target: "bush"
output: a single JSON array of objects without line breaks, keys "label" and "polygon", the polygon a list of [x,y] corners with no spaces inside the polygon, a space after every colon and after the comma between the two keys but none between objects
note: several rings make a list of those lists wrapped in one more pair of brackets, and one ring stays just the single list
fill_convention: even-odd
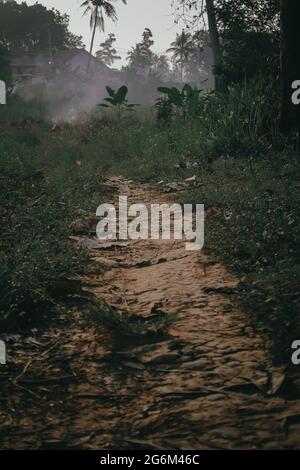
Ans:
[{"label": "bush", "polygon": [[0,174],[2,218],[0,232],[1,247],[0,256],[1,269],[0,282],[0,321],[6,319],[8,323],[18,321],[22,317],[25,322],[31,320],[34,315],[48,311],[56,303],[55,286],[59,281],[82,271],[86,257],[85,251],[79,251],[73,242],[68,240],[71,233],[71,225],[78,215],[79,210],[94,212],[102,201],[101,172],[95,169],[95,165],[86,163],[78,166],[79,158],[77,148],[72,141],[72,132],[68,129],[63,139],[50,133],[46,126],[28,124],[24,127],[17,129],[7,127],[0,130]]},{"label": "bush", "polygon": [[8,87],[12,82],[12,75],[11,71],[9,53],[6,49],[1,46],[0,47],[0,80],[4,81]]}]

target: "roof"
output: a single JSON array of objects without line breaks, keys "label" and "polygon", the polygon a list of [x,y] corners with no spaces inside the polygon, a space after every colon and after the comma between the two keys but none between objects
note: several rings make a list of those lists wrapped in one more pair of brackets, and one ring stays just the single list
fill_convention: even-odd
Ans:
[{"label": "roof", "polygon": [[[89,52],[84,49],[79,49],[75,48],[73,49],[69,49],[58,51],[54,51],[51,59],[56,66],[69,64],[71,60],[81,59],[85,64],[90,60],[92,64],[97,67],[97,69],[109,72],[110,68],[105,65],[105,64],[95,57],[90,55]],[[22,53],[18,53],[12,54],[11,61],[12,67],[41,67],[49,65],[50,56],[48,52],[24,52]]]}]

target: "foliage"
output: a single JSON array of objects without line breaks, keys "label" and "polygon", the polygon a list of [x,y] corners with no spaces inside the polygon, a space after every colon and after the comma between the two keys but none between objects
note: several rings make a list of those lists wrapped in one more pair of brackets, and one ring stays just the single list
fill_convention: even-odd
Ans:
[{"label": "foliage", "polygon": [[186,32],[183,30],[181,34],[177,34],[175,41],[171,45],[167,52],[172,54],[173,63],[179,66],[181,73],[181,80],[183,83],[184,77],[184,68],[186,64],[189,60],[191,53],[194,47],[194,45],[191,34]]},{"label": "foliage", "polygon": [[[95,25],[103,32],[105,28],[105,15],[113,21],[117,21],[117,15],[116,10],[112,2],[117,0],[85,0],[81,5],[84,9],[84,15],[90,13],[90,25],[92,29]],[[126,3],[126,0],[121,0],[125,3]]]},{"label": "foliage", "polygon": [[206,221],[206,251],[214,254],[240,278],[240,284],[234,293],[237,301],[241,303],[252,316],[253,320],[264,326],[274,342],[276,354],[288,353],[291,342],[300,332],[300,318],[299,314],[300,300],[299,280],[300,272],[300,220],[297,213],[300,199],[300,192],[296,175],[300,170],[298,156],[272,153],[267,156],[248,157],[236,160],[229,157],[220,159],[211,164],[208,171],[202,170],[201,181],[205,181],[205,185],[186,197],[190,203],[191,197],[196,202],[202,201],[212,214]]},{"label": "foliage", "polygon": [[125,86],[120,87],[117,91],[113,90],[111,87],[107,86],[106,89],[108,93],[109,97],[105,98],[106,103],[98,105],[104,108],[108,108],[112,109],[116,111],[117,117],[119,120],[124,112],[134,111],[138,104],[132,104],[128,103],[127,96],[128,92],[128,88]]},{"label": "foliage", "polygon": [[[216,72],[220,76],[224,78],[227,85],[239,82],[246,78],[250,79],[260,74],[277,76],[279,68],[280,46],[280,28],[279,24],[280,10],[280,0],[251,0],[246,2],[241,0],[213,0],[216,13],[218,27],[222,45],[222,64]],[[178,18],[184,18],[189,28],[196,28],[201,26],[205,20],[205,4],[196,0],[174,0],[176,14]]]},{"label": "foliage", "polygon": [[137,74],[145,76],[149,76],[151,69],[153,65],[154,58],[154,54],[151,49],[154,44],[153,35],[150,29],[146,28],[143,33],[142,37],[142,41],[129,51],[128,56],[128,70],[130,70]]},{"label": "foliage", "polygon": [[[10,116],[10,109],[4,110],[1,114],[0,139],[0,181],[2,189],[0,199],[2,214],[0,234],[1,245],[0,256],[1,271],[0,280],[0,324],[4,319],[6,325],[26,324],[55,308],[59,303],[57,296],[57,285],[67,277],[81,273],[86,260],[86,253],[82,250],[78,250],[75,244],[69,240],[72,225],[79,214],[93,212],[103,199],[103,192],[101,184],[102,174],[93,162],[86,161],[78,166],[78,141],[79,128],[74,135],[69,129],[58,134],[50,132],[50,126],[29,116],[28,109],[34,110],[34,105],[24,104],[19,99],[14,114],[14,123],[6,121]],[[27,106],[27,114],[19,108]],[[14,106],[10,99],[7,108]]]},{"label": "foliage", "polygon": [[280,42],[280,29],[279,20],[280,4],[279,0],[263,1],[254,0],[246,3],[239,0],[231,0],[225,2],[220,0],[216,2],[216,10],[223,46],[223,62],[222,69],[218,72],[224,76],[227,83],[238,82],[245,78],[252,79],[256,74],[261,74],[277,76],[279,72]]},{"label": "foliage", "polygon": [[[249,156],[262,155],[282,151],[286,145],[286,141],[280,134],[277,126],[279,106],[276,100],[278,89],[272,80],[260,79],[229,88],[228,94],[199,95],[199,110],[196,119],[189,119],[187,124],[186,119],[172,119],[172,126],[157,126],[157,122],[147,121],[140,124],[138,119],[130,120],[124,115],[118,126],[109,126],[101,130],[101,137],[93,132],[90,145],[86,149],[92,153],[101,145],[101,153],[104,163],[114,167],[119,174],[127,174],[132,177],[144,173],[145,180],[158,173],[163,178],[170,175],[170,161],[175,164],[184,159],[190,159],[211,162],[221,157],[229,157],[238,158],[242,155]],[[168,99],[168,95],[162,94],[163,98]]]},{"label": "foliage", "polygon": [[116,38],[114,34],[112,32],[104,42],[100,44],[100,48],[99,49],[96,53],[97,58],[107,65],[108,66],[112,66],[116,60],[120,60],[122,58],[121,57],[117,55],[117,51],[114,47],[114,43],[116,42]]},{"label": "foliage", "polygon": [[10,59],[8,51],[4,48],[0,46],[0,80],[4,81],[5,82],[7,86],[12,83],[12,76],[10,64]]},{"label": "foliage", "polygon": [[237,301],[245,307],[253,324],[263,325],[276,343],[279,352],[290,346],[290,339],[300,332],[299,298],[299,262],[300,232],[298,210],[300,196],[298,179],[299,169],[299,158],[292,143],[288,143],[276,127],[278,108],[276,103],[277,89],[271,80],[260,79],[229,88],[226,95],[209,95],[201,101],[202,110],[197,118],[189,121],[174,119],[171,125],[156,125],[150,122],[132,123],[125,120],[114,126],[103,128],[100,133],[92,133],[85,152],[96,154],[100,144],[102,165],[110,165],[110,171],[117,175],[121,173],[146,181],[183,182],[187,177],[196,176],[196,188],[187,188],[186,194],[177,193],[178,202],[203,202],[208,212],[205,248],[207,252],[218,258],[240,278],[240,285],[233,292]]},{"label": "foliage", "polygon": [[177,80],[182,82],[186,81],[199,82],[200,77],[212,69],[212,52],[209,46],[209,38],[207,32],[200,28],[193,33],[188,31],[183,30],[179,35],[178,33],[175,40],[171,45],[171,46],[167,51],[171,56],[175,74],[177,73]]},{"label": "foliage", "polygon": [[23,2],[18,4],[15,0],[9,1],[0,0],[0,45],[10,51],[19,52],[17,51],[30,52],[44,50],[49,48],[49,34],[51,34],[51,42],[54,50],[77,47],[83,47],[81,38],[69,32],[69,19],[68,15],[61,15],[56,9],[49,10],[44,6],[38,3],[30,6]]},{"label": "foliage", "polygon": [[213,65],[213,59],[212,50],[210,46],[210,42],[208,32],[202,29],[199,29],[193,33],[192,39],[193,45],[190,51],[189,57],[184,67],[185,76],[188,81],[199,81],[199,77],[205,75],[204,71],[207,74],[212,71]]},{"label": "foliage", "polygon": [[[166,54],[155,54],[152,49],[154,42],[152,31],[147,27],[143,33],[141,42],[137,44],[131,50],[128,54],[128,65],[123,69],[130,74],[166,82],[183,82],[184,80],[197,81],[203,76],[203,72],[211,69],[211,55],[208,46],[208,37],[206,32],[201,30],[194,33],[194,34],[184,31],[176,36],[176,40],[172,43],[170,48],[166,52]],[[172,61],[169,61],[168,54],[171,54]]]},{"label": "foliage", "polygon": [[168,80],[170,75],[170,68],[168,58],[165,54],[156,54],[151,50],[154,43],[152,31],[146,27],[143,33],[141,42],[136,44],[136,46],[131,49],[128,54],[127,59],[128,65],[122,69],[130,76],[137,76],[154,80]]},{"label": "foliage", "polygon": [[[21,120],[5,127],[13,102],[3,111],[0,143],[2,184],[1,206],[5,209],[1,229],[1,263],[3,274],[1,281],[1,316],[9,309],[14,313],[21,310],[32,316],[32,306],[49,297],[49,286],[66,275],[81,271],[82,263],[66,240],[79,210],[94,212],[103,198],[101,194],[101,180],[104,170],[114,174],[122,174],[145,181],[184,182],[188,177],[196,176],[196,183],[187,188],[187,194],[177,193],[178,202],[194,201],[204,203],[208,211],[205,249],[219,259],[240,278],[240,285],[235,291],[237,300],[251,312],[254,323],[264,325],[275,339],[285,347],[290,344],[290,337],[300,331],[299,302],[299,184],[298,180],[299,164],[297,141],[286,141],[277,128],[278,107],[276,97],[279,93],[272,79],[261,78],[230,87],[227,94],[199,95],[199,109],[195,119],[173,119],[169,125],[159,125],[154,121],[123,118],[117,122],[97,117],[84,126],[64,127],[57,133],[49,132],[49,126],[40,121],[38,104],[32,122],[18,104]],[[101,324],[106,323],[111,330],[118,332],[130,329],[136,332],[145,331],[127,322],[127,316],[108,318],[107,312],[100,319]],[[181,104],[182,90],[176,90],[173,99]],[[168,101],[170,92],[161,94]]]},{"label": "foliage", "polygon": [[[103,0],[85,0],[81,5],[84,9],[83,15],[90,14],[90,26],[92,30],[92,35],[90,49],[90,54],[93,54],[93,49],[96,31],[97,27],[101,31],[105,31],[105,16],[112,20],[113,22],[117,21],[117,15],[116,10],[112,2],[117,0],[109,0],[111,1]],[[126,0],[122,0],[123,3],[126,4]],[[88,68],[89,70],[90,63],[89,61]]]},{"label": "foliage", "polygon": [[156,111],[156,115],[158,123],[159,122],[171,122],[172,118],[173,118],[174,110],[171,100],[170,100],[168,95],[165,94],[164,96],[157,98],[154,107]]},{"label": "foliage", "polygon": [[152,66],[149,75],[151,79],[165,81],[169,80],[171,74],[169,61],[167,55],[162,55],[154,54],[153,57],[152,62]]},{"label": "foliage", "polygon": [[[167,87],[159,87],[157,90],[165,96],[162,98],[158,98],[155,105],[158,115],[158,120],[169,120],[175,108],[177,117],[189,118],[191,119],[196,117],[200,110],[200,93],[203,92],[196,87],[193,87],[188,84],[186,84],[181,91],[174,87],[169,88]],[[169,111],[169,116],[166,115],[168,109]]]},{"label": "foliage", "polygon": [[164,312],[148,319],[141,316],[130,314],[126,312],[120,312],[113,307],[107,304],[100,305],[95,303],[89,305],[89,312],[93,321],[108,329],[112,334],[124,338],[137,338],[152,335],[162,334],[167,330],[171,323],[171,316]]},{"label": "foliage", "polygon": [[219,25],[222,32],[226,27],[231,30],[236,27],[242,31],[255,31],[260,33],[264,32],[275,33],[279,32],[280,10],[280,0],[251,0],[246,2],[243,0],[215,0],[215,6],[218,18]]}]

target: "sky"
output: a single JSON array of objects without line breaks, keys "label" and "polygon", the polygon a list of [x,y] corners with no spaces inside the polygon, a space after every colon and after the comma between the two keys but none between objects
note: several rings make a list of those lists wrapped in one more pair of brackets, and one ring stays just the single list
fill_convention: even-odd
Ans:
[{"label": "sky", "polygon": [[[169,46],[171,42],[175,39],[176,33],[181,31],[183,27],[183,23],[175,25],[174,20],[173,9],[171,5],[171,0],[127,0],[127,5],[124,5],[120,0],[115,4],[119,19],[115,24],[107,19],[105,34],[97,30],[95,42],[96,46],[105,40],[109,33],[115,33],[117,39],[116,48],[122,59],[114,65],[118,67],[126,62],[127,51],[138,42],[140,42],[143,31],[148,26],[153,32],[155,43],[153,47],[153,51],[159,53],[164,53]],[[88,46],[90,41],[91,35],[89,20],[88,16],[82,17],[83,9],[79,7],[83,0],[39,0],[39,2],[49,8],[53,7],[57,9],[62,13],[67,13],[70,17],[70,30],[78,35],[82,35],[84,43]],[[26,4],[33,5],[38,0],[26,0]]]}]

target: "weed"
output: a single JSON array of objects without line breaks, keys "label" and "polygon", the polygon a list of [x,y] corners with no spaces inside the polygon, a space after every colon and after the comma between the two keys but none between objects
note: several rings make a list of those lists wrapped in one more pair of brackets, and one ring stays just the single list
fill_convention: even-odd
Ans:
[{"label": "weed", "polygon": [[128,88],[125,86],[120,87],[117,91],[113,90],[111,87],[107,86],[106,89],[108,93],[109,97],[105,98],[106,103],[98,105],[104,108],[107,108],[115,110],[118,121],[122,118],[122,113],[127,112],[134,111],[138,104],[129,104],[126,98],[128,93]]},{"label": "weed", "polygon": [[169,327],[172,321],[172,315],[164,313],[152,315],[148,318],[119,311],[110,305],[103,303],[101,305],[96,303],[90,304],[89,313],[92,319],[95,323],[105,327],[114,335],[121,337],[144,337],[150,335],[156,335],[165,333]]}]

